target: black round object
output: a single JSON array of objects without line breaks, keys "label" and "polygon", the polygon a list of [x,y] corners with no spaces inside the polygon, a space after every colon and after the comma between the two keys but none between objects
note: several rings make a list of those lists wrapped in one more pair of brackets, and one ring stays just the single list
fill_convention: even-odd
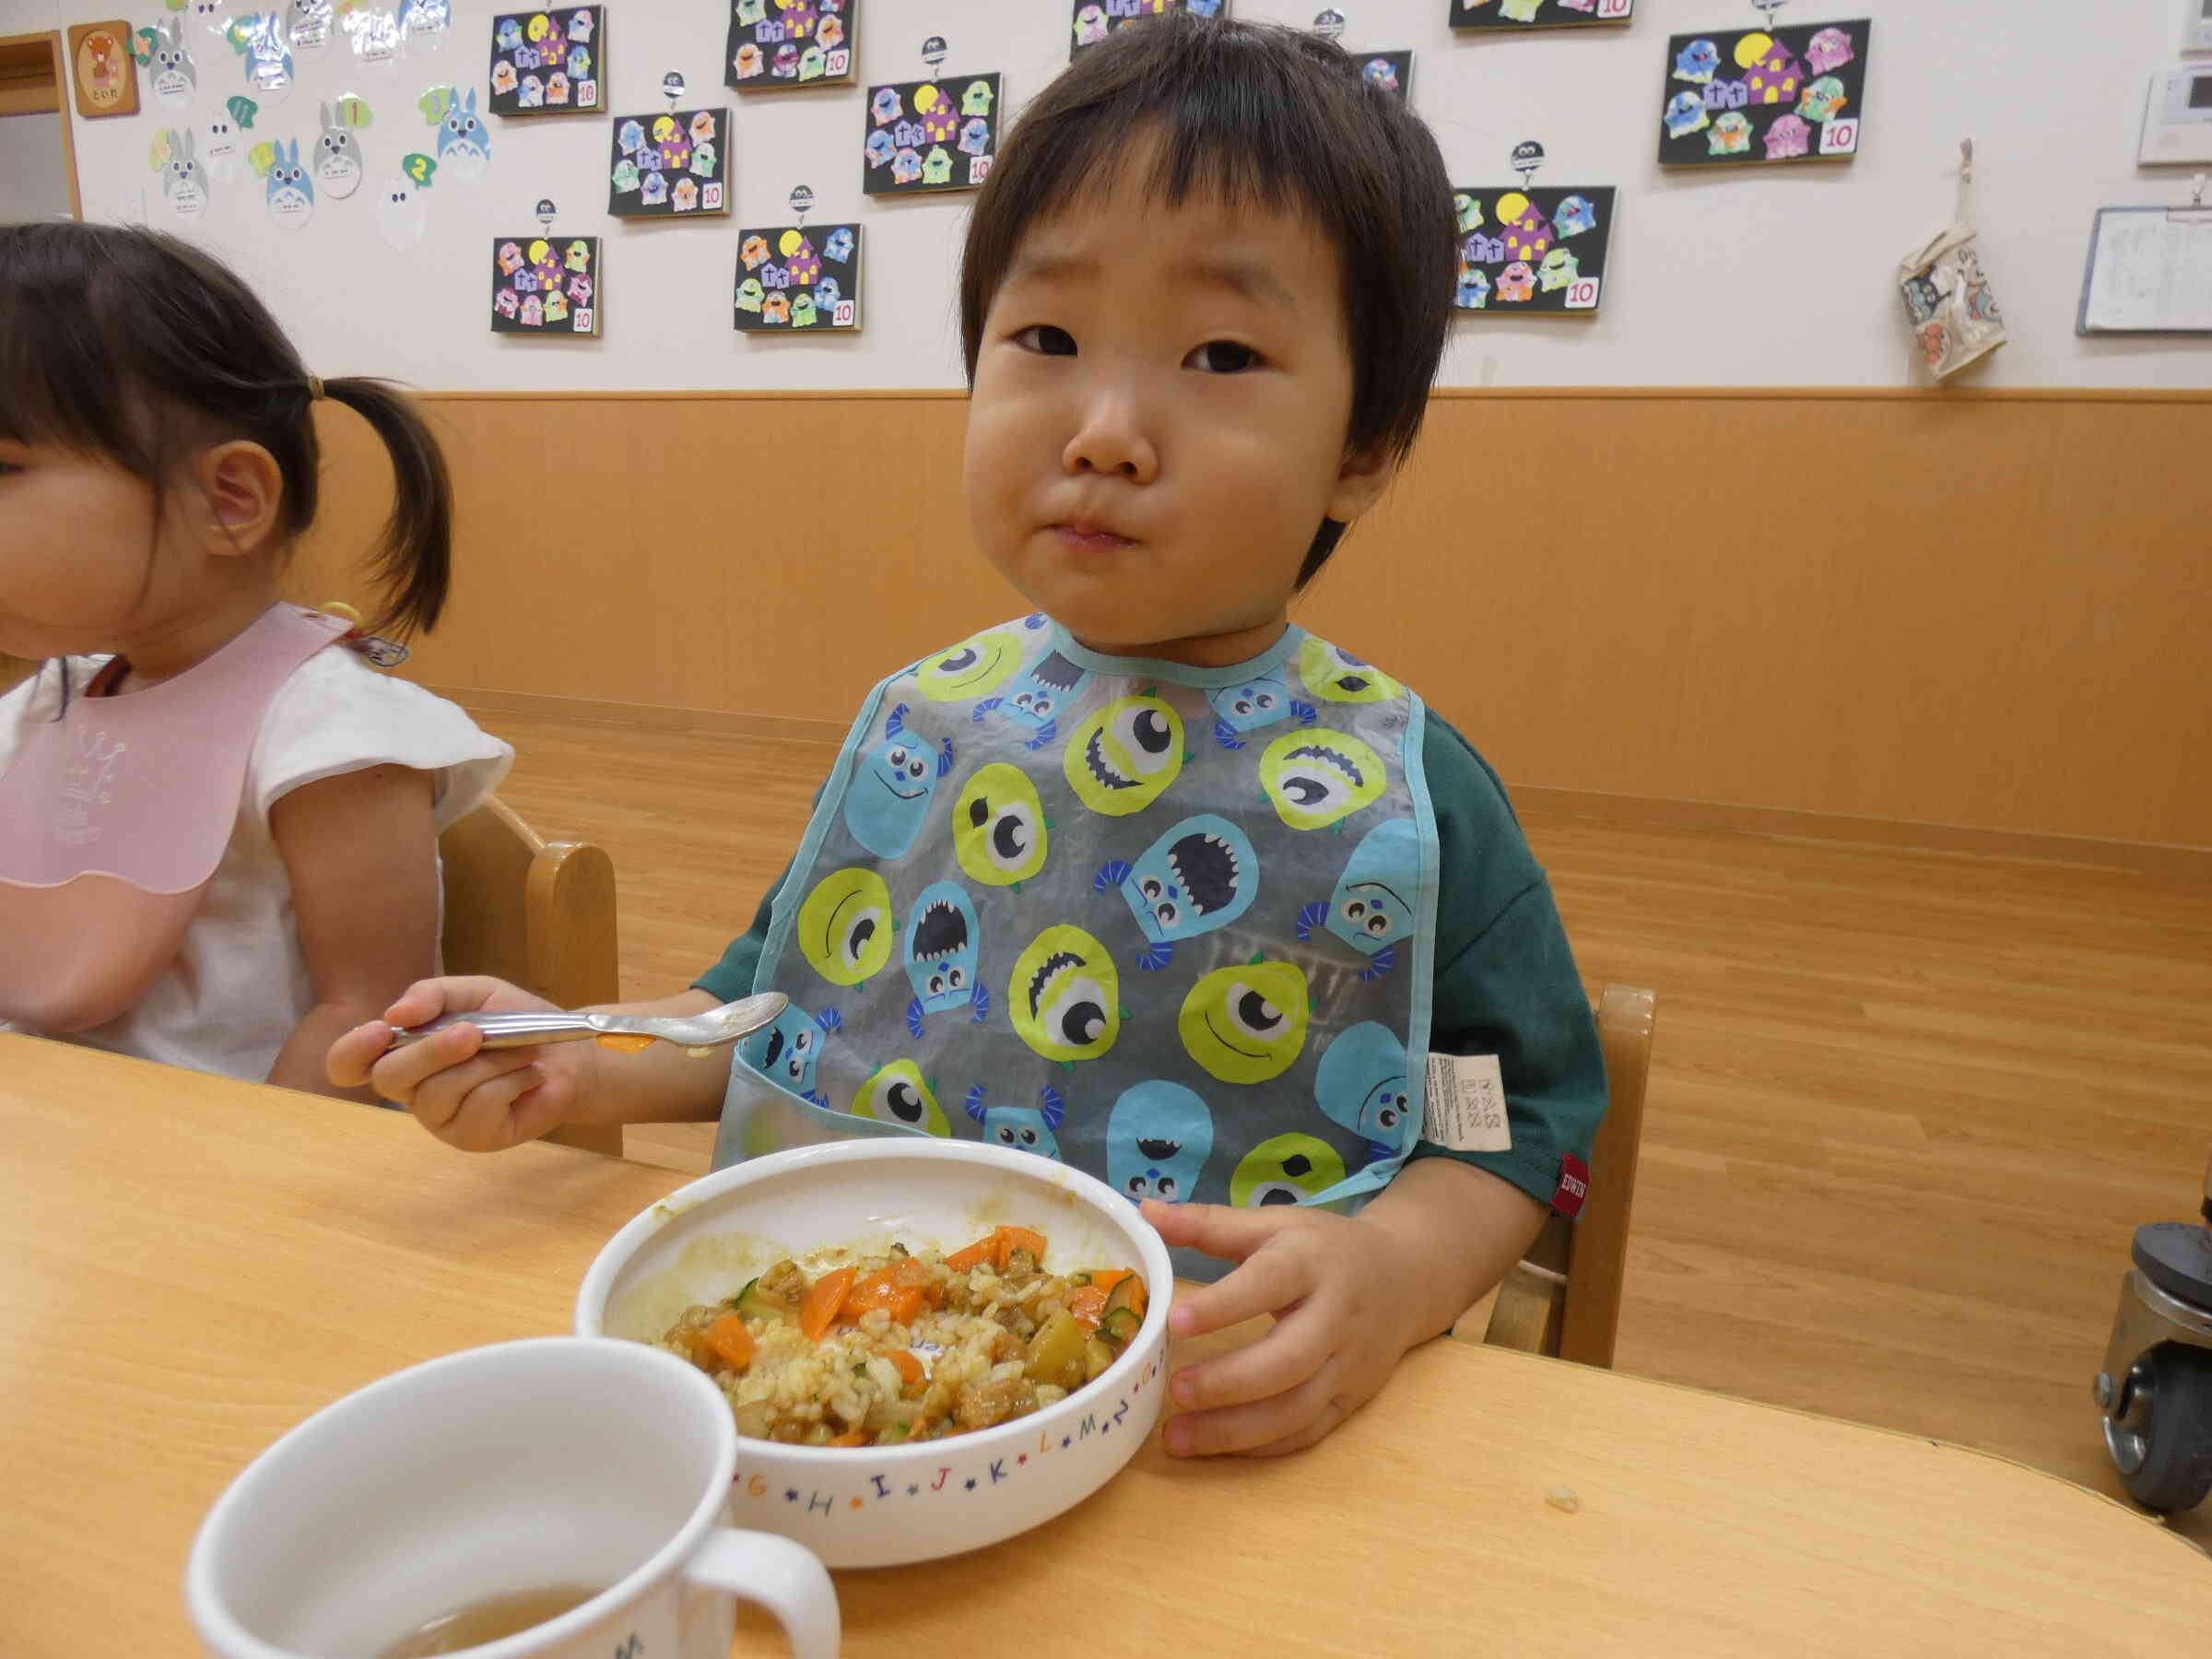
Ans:
[{"label": "black round object", "polygon": [[2134,1263],[2156,1287],[2171,1296],[2212,1312],[2212,1230],[2194,1223],[2157,1223],[2139,1228],[2135,1234],[2132,1252]]},{"label": "black round object", "polygon": [[2130,1369],[2128,1406],[2122,1418],[2104,1423],[2108,1449],[2131,1497],[2147,1508],[2162,1512],[2185,1511],[2202,1502],[2212,1490],[2212,1351],[2169,1343],[2151,1349]]}]

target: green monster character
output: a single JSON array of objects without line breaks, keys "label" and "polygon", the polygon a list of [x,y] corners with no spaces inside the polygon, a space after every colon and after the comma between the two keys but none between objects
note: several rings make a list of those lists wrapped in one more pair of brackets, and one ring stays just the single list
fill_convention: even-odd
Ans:
[{"label": "green monster character", "polygon": [[1018,768],[1002,761],[980,767],[968,780],[953,806],[951,822],[956,855],[964,873],[983,885],[1016,888],[1042,871],[1048,850],[1048,825],[1036,787]]},{"label": "green monster character", "polygon": [[1405,694],[1403,685],[1354,655],[1310,635],[1300,648],[1299,665],[1300,676],[1312,695],[1318,700],[1334,702],[1366,703],[1392,700]]},{"label": "green monster character", "polygon": [[882,1066],[866,1079],[852,1104],[852,1114],[871,1121],[891,1122],[924,1131],[933,1136],[949,1138],[952,1127],[916,1061],[900,1058]]},{"label": "green monster character", "polygon": [[1182,1005],[1177,1022],[1186,1049],[1194,1060],[1217,1079],[1233,1083],[1259,1083],[1281,1075],[1298,1058],[1307,1033],[1311,1003],[1304,971],[1288,961],[1259,960],[1218,970],[1199,978]]},{"label": "green monster character", "polygon": [[792,308],[792,327],[798,328],[811,326],[818,322],[818,312],[812,292],[803,291],[794,298]]},{"label": "green monster character", "polygon": [[835,871],[818,882],[803,903],[797,920],[797,936],[804,957],[827,982],[841,986],[858,985],[883,970],[891,956],[894,930],[890,896],[884,879],[871,868],[853,866]]},{"label": "green monster character", "polygon": [[1065,924],[1046,928],[1018,958],[1009,979],[1007,1004],[1015,1030],[1032,1050],[1048,1060],[1069,1063],[1097,1058],[1111,1049],[1118,1035],[1122,1016],[1118,1001],[1118,971],[1104,947],[1081,928]]},{"label": "green monster character", "polygon": [[1260,774],[1262,788],[1284,822],[1295,830],[1327,829],[1373,803],[1382,795],[1386,782],[1383,762],[1374,750],[1361,740],[1322,726],[1285,735],[1272,742],[1263,755]]},{"label": "green monster character", "polygon": [[1071,734],[1064,751],[1064,770],[1070,786],[1086,806],[1101,814],[1123,817],[1141,811],[1158,799],[1178,776],[1186,758],[1182,720],[1173,707],[1157,694],[1149,691],[1112,701],[1086,717]]},{"label": "green monster character", "polygon": [[917,687],[924,697],[937,702],[960,701],[981,697],[997,688],[1019,667],[1022,654],[1021,636],[1010,629],[997,629],[976,634],[924,663],[916,672]]},{"label": "green monster character", "polygon": [[1250,1207],[1297,1203],[1328,1189],[1347,1177],[1342,1157],[1327,1144],[1308,1135],[1290,1133],[1274,1137],[1253,1147],[1239,1163],[1230,1180],[1230,1202],[1237,1206]]}]

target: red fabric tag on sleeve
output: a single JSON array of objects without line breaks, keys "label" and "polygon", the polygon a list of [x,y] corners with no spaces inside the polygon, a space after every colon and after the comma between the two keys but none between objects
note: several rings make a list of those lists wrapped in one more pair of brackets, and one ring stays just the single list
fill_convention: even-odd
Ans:
[{"label": "red fabric tag on sleeve", "polygon": [[1551,1202],[1552,1208],[1571,1219],[1578,1218],[1589,1190],[1589,1170],[1584,1161],[1571,1154],[1562,1155],[1559,1180]]}]

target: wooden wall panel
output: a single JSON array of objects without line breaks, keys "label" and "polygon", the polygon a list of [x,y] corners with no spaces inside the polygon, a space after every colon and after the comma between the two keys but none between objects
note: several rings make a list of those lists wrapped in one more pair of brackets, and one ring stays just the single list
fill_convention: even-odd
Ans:
[{"label": "wooden wall panel", "polygon": [[[2212,394],[1748,393],[1440,393],[1414,465],[1300,606],[1308,623],[1404,675],[1478,743],[1511,782],[1559,791],[2125,841],[2212,845],[2212,679],[2205,641],[2212,609]],[[841,722],[874,677],[1022,604],[971,551],[958,479],[964,404],[947,394],[692,395],[433,395],[461,485],[459,576],[450,619],[407,670],[431,685],[695,711],[794,733]],[[337,596],[332,554],[359,547],[384,505],[384,480],[364,429],[336,412],[324,526],[300,571],[302,597]],[[865,458],[847,487],[824,492],[816,458],[849,442]],[[756,457],[741,482],[728,460],[742,443]]]}]

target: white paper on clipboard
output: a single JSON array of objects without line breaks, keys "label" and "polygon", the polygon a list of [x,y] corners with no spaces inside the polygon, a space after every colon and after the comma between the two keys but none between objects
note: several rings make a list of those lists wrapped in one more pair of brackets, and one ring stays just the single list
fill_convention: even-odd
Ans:
[{"label": "white paper on clipboard", "polygon": [[2077,324],[2077,332],[2212,333],[2212,208],[2171,208],[2150,206],[2100,208],[2094,221]]}]

